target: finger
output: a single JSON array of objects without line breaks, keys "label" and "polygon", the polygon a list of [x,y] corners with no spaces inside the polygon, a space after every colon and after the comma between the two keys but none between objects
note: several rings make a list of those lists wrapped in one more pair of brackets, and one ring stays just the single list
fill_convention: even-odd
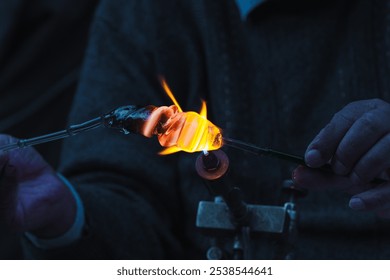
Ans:
[{"label": "finger", "polygon": [[315,168],[321,167],[322,166],[329,162],[336,150],[339,142],[352,124],[352,121],[345,121],[347,120],[339,121],[342,118],[338,115],[335,115],[329,124],[325,126],[315,138],[309,145],[306,151],[305,156],[305,161],[308,166]]},{"label": "finger", "polygon": [[369,189],[377,186],[379,184],[371,183],[371,182],[363,184],[355,184],[349,177],[337,175],[331,172],[318,169],[309,168],[304,166],[300,166],[294,170],[292,176],[294,183],[298,186],[302,188],[313,190],[333,190],[342,191],[348,193],[352,195],[363,192]]},{"label": "finger", "polygon": [[[341,175],[346,175],[350,173],[360,158],[366,154],[375,143],[390,131],[390,122],[382,121],[390,116],[390,110],[387,110],[382,107],[379,109],[372,110],[365,113],[352,124],[351,128],[346,133],[340,142],[332,159],[332,165],[334,173]],[[384,107],[388,109],[388,106]],[[378,173],[374,175],[380,174]]]},{"label": "finger", "polygon": [[390,208],[388,208],[388,209],[376,211],[377,216],[382,217],[380,218],[390,219]]},{"label": "finger", "polygon": [[386,172],[390,166],[390,133],[388,133],[377,142],[357,163],[351,173],[350,177],[352,181],[356,184],[363,184],[371,181],[375,178]]},{"label": "finger", "polygon": [[341,141],[347,132],[356,120],[361,117],[364,113],[374,109],[385,103],[384,101],[374,99],[376,100],[368,100],[352,102],[346,106],[340,111],[336,113],[328,125],[323,129],[320,132],[310,144],[309,144],[305,154],[305,162],[311,167],[319,167],[329,162],[336,151]]},{"label": "finger", "polygon": [[336,175],[330,172],[326,172],[315,169],[310,168],[303,166],[298,166],[293,172],[292,178],[295,184],[300,187],[311,190],[335,190],[346,191],[352,188],[352,184],[349,178]]},{"label": "finger", "polygon": [[358,210],[373,210],[379,213],[386,210],[390,208],[390,183],[386,183],[376,187],[355,195],[350,199],[349,205],[351,209]]}]

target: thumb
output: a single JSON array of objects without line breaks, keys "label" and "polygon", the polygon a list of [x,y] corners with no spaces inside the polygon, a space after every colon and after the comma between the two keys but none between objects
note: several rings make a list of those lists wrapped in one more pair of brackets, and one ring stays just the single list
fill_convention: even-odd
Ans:
[{"label": "thumb", "polygon": [[367,210],[382,211],[386,209],[390,208],[390,183],[385,183],[361,193],[354,195],[350,200],[349,205],[352,209],[357,210]]}]

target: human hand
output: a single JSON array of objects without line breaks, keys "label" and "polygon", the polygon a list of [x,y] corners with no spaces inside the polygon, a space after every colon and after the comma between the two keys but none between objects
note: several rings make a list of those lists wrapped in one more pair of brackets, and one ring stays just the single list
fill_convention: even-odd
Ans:
[{"label": "human hand", "polygon": [[[73,222],[76,212],[76,204],[71,192],[58,177],[56,173],[32,147],[0,153],[0,217],[5,222],[6,226],[15,231],[29,231],[41,238],[53,238],[62,234],[70,228]],[[17,141],[11,136],[0,134],[0,146],[2,146]]]},{"label": "human hand", "polygon": [[382,100],[374,99],[358,101],[350,103],[335,115],[327,126],[325,126],[309,145],[305,154],[305,160],[307,165],[313,168],[317,168],[329,163],[334,173],[322,172],[317,170],[301,166],[294,171],[293,178],[297,185],[310,189],[335,189],[345,191],[353,195],[350,201],[350,208],[357,210],[373,210],[380,216],[390,218],[390,182],[385,182],[379,185],[372,183],[373,179],[379,177],[388,179],[390,172],[390,104]]}]

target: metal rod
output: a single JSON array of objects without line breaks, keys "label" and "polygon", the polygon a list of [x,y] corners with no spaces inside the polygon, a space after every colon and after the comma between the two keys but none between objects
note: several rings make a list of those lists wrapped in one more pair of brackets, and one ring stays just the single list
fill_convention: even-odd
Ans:
[{"label": "metal rod", "polygon": [[260,147],[238,140],[224,137],[223,139],[223,143],[228,146],[252,153],[259,156],[268,156],[277,158],[298,164],[307,166],[305,162],[303,157],[286,153],[279,151],[267,148]]},{"label": "metal rod", "polygon": [[13,143],[8,144],[0,147],[0,152],[4,152],[16,149],[19,149],[43,143],[49,142],[68,137],[75,135],[81,132],[87,131],[101,126],[103,124],[103,120],[102,116],[97,118],[93,119],[80,124],[72,125],[67,128],[67,129],[56,132],[43,135],[36,137],[24,139],[21,139]]},{"label": "metal rod", "polygon": [[[306,164],[304,157],[286,153],[271,149],[259,147],[252,144],[248,143],[238,140],[230,138],[224,137],[223,141],[225,145],[248,152],[252,153],[259,156],[268,156],[284,160],[311,168],[311,167]],[[327,172],[333,173],[331,165],[328,164],[316,169]],[[380,178],[375,178],[370,182],[376,184],[381,184],[388,181],[384,179]]]}]

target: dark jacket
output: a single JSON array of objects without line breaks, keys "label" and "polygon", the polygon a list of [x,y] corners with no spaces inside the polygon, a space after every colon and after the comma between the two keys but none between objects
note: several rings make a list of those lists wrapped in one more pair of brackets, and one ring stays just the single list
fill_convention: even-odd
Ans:
[{"label": "dark jacket", "polygon": [[[305,6],[279,1],[262,6],[253,13],[247,21],[241,20],[234,1],[183,1],[179,0],[159,1],[124,1],[103,1],[94,26],[83,74],[71,117],[71,123],[82,122],[125,104],[168,105],[172,103],[165,95],[158,82],[157,75],[164,75],[183,110],[199,110],[201,97],[207,101],[210,120],[222,128],[224,135],[296,154],[303,154],[308,143],[339,109],[351,101],[377,97],[389,100],[389,25],[386,15],[387,1],[315,1],[303,1]],[[107,259],[152,258],[204,258],[211,241],[195,228],[196,209],[199,201],[213,199],[193,168],[197,154],[181,153],[169,156],[158,156],[159,146],[156,139],[148,139],[138,135],[123,135],[108,129],[100,129],[67,140],[63,154],[62,170],[78,190],[85,204],[88,223],[86,234],[81,241],[61,251],[33,252],[38,256],[48,258],[103,258]],[[300,217],[296,256],[300,259],[378,259],[390,257],[389,222],[377,218],[371,213],[357,213],[348,208],[348,195],[327,191],[310,194],[299,202]],[[283,205],[281,191],[282,181],[289,178],[295,165],[268,158],[262,158],[224,147],[231,161],[229,183],[242,189],[246,201],[254,204]],[[283,237],[264,234],[252,240],[253,258],[279,258],[278,251]]]},{"label": "dark jacket", "polygon": [[[0,4],[0,133],[5,133],[20,138],[28,138],[62,129],[66,124],[67,118],[79,76],[82,60],[86,46],[89,28],[98,0],[77,1],[61,0],[2,0]],[[19,239],[15,234],[7,231],[1,222],[0,224],[0,259],[13,259],[22,257]],[[41,154],[53,167],[57,167],[61,148],[61,141],[35,146]]]}]

